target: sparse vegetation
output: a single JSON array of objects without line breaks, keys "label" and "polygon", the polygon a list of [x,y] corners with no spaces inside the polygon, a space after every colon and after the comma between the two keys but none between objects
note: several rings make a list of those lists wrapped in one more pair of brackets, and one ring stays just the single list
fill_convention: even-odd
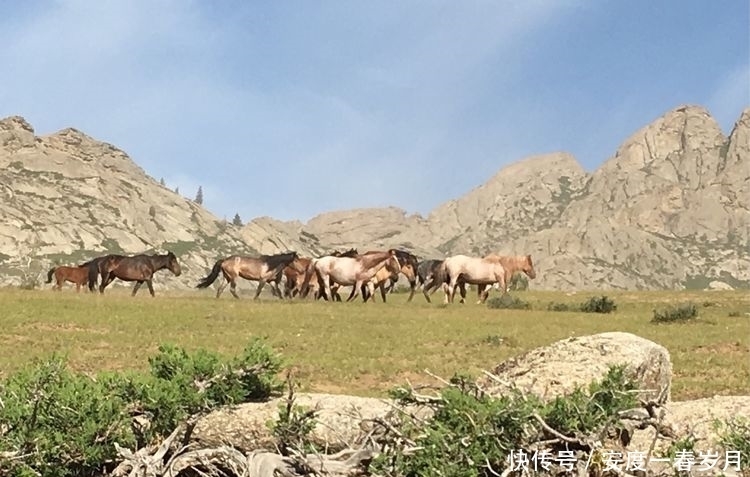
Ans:
[{"label": "sparse vegetation", "polygon": [[582,312],[589,313],[609,313],[616,311],[617,307],[613,300],[605,296],[595,296],[580,305],[580,309]]},{"label": "sparse vegetation", "polygon": [[684,322],[696,319],[698,316],[698,310],[694,303],[685,303],[677,306],[670,306],[654,310],[653,315],[652,322],[657,323]]},{"label": "sparse vegetation", "polygon": [[486,301],[487,307],[493,309],[518,309],[527,310],[531,309],[531,304],[507,293],[497,297],[490,298]]},{"label": "sparse vegetation", "polygon": [[239,213],[236,213],[232,221],[232,224],[236,226],[242,226],[243,224],[241,219]]},{"label": "sparse vegetation", "polygon": [[595,296],[590,298],[586,301],[579,304],[575,304],[556,302],[552,302],[548,304],[547,311],[564,312],[568,312],[573,311],[587,313],[602,313],[604,314],[616,311],[617,307],[614,301],[606,296]]},{"label": "sparse vegetation", "polygon": [[194,200],[195,203],[201,205],[203,204],[203,193],[202,188],[203,187],[199,186]]},{"label": "sparse vegetation", "polygon": [[281,366],[280,358],[260,340],[252,340],[240,357],[228,359],[202,349],[192,353],[180,348],[164,345],[150,361],[150,373],[102,373],[95,378],[73,372],[67,368],[65,360],[57,356],[27,366],[0,382],[0,455],[13,458],[0,459],[0,474],[17,476],[40,475],[45,477],[98,476],[105,470],[111,471],[116,457],[115,443],[132,448],[139,448],[163,439],[188,417],[227,404],[266,398],[281,388],[275,377]]}]

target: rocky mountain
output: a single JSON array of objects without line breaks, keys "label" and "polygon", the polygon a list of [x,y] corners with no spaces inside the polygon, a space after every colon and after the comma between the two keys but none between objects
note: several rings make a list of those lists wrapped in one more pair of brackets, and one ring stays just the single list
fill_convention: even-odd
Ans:
[{"label": "rocky mountain", "polygon": [[532,254],[539,275],[532,286],[547,289],[657,289],[750,287],[750,108],[744,111],[727,138],[704,107],[686,105],[668,112],[627,139],[610,159],[589,175],[569,153],[557,153],[535,156],[507,166],[481,186],[436,208],[425,219],[396,208],[339,211],[320,214],[301,228],[335,247],[408,247],[424,258],[459,254],[485,254],[491,251],[510,254]]},{"label": "rocky mountain", "polygon": [[0,121],[0,279],[5,284],[16,284],[35,279],[54,264],[75,264],[105,253],[163,253],[169,249],[179,256],[182,267],[181,277],[174,277],[167,271],[161,272],[154,286],[192,287],[220,255],[234,252],[255,253],[254,249],[243,240],[239,228],[223,223],[205,209],[162,185],[149,176],[122,151],[111,145],[93,139],[74,129],[66,129],[48,136],[35,136],[33,128],[22,117],[11,117]]},{"label": "rocky mountain", "polygon": [[553,153],[528,158],[505,167],[481,186],[436,208],[426,218],[395,207],[336,211],[322,214],[305,223],[279,221],[269,217],[256,218],[241,228],[228,225],[197,204],[160,185],[119,150],[70,128],[49,136],[36,137],[30,125],[17,116],[0,121],[0,195],[6,199],[0,205],[0,271],[4,281],[19,282],[28,271],[30,259],[41,261],[42,267],[55,262],[75,262],[100,253],[120,251],[131,253],[168,248],[178,253],[189,269],[179,280],[166,276],[160,282],[168,286],[191,286],[219,255],[231,253],[276,253],[292,249],[306,255],[319,255],[335,249],[354,247],[365,250],[393,247],[407,248],[423,258],[494,252],[533,255],[538,275],[532,287],[546,289],[646,289],[663,288],[750,287],[750,108],[745,110],[727,138],[704,107],[682,105],[631,135],[595,172],[588,174],[569,153]]}]

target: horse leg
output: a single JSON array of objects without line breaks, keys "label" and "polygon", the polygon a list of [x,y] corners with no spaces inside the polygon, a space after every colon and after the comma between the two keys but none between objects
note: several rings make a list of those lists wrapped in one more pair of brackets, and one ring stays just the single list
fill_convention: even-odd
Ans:
[{"label": "horse leg", "polygon": [[226,287],[230,282],[232,280],[226,279],[224,283],[219,286],[217,290],[216,296],[217,300]]},{"label": "horse leg", "polygon": [[[478,284],[480,285],[477,285],[477,304],[481,304],[483,301],[483,297],[485,290],[486,285],[482,284]],[[486,292],[489,293],[489,292],[490,291]]]},{"label": "horse leg", "polygon": [[142,285],[145,282],[142,280],[138,280],[140,281],[137,281],[133,288],[131,295],[131,296],[135,296],[138,290]]},{"label": "horse leg", "polygon": [[408,298],[407,299],[407,303],[412,301],[414,295],[416,291],[417,286],[417,282],[415,278],[414,280],[410,281],[410,294]]},{"label": "horse leg", "polygon": [[155,295],[152,283],[152,279],[150,279],[146,281],[150,294],[152,298],[156,296]]},{"label": "horse leg", "polygon": [[[237,299],[239,299],[239,296],[236,290],[237,286],[236,280],[232,280],[230,284],[230,293]],[[257,290],[256,297],[260,293],[260,289]]]},{"label": "horse leg", "polygon": [[363,284],[363,280],[357,280],[353,287],[352,293],[351,294],[347,300],[347,302],[349,302],[355,299],[359,294],[360,288]]},{"label": "horse leg", "polygon": [[[386,303],[386,295],[387,293],[383,283],[382,285],[382,283],[378,285],[380,289],[383,303]],[[374,290],[373,291],[374,293]]]}]

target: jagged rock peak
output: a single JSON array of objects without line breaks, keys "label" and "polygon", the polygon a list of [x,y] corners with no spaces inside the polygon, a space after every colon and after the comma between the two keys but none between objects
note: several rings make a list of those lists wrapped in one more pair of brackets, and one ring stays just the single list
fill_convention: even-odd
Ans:
[{"label": "jagged rock peak", "polygon": [[5,131],[21,129],[29,132],[34,133],[34,130],[30,123],[24,118],[21,116],[16,115],[7,117],[0,120],[0,130],[5,130]]}]

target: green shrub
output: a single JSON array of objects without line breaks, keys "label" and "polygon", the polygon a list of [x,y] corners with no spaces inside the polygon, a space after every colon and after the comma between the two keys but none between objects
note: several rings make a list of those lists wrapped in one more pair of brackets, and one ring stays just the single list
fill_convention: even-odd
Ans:
[{"label": "green shrub", "polygon": [[486,303],[488,308],[495,309],[531,309],[531,304],[509,294],[503,294],[503,295],[489,299]]},{"label": "green shrub", "polygon": [[508,291],[523,291],[528,290],[529,284],[528,277],[524,274],[519,272],[514,274],[511,278],[508,283]]},{"label": "green shrub", "polygon": [[742,459],[742,468],[746,469],[750,463],[750,433],[750,418],[744,417],[735,417],[723,422],[718,420],[714,422],[714,427],[718,434],[720,444],[726,451],[739,451]]},{"label": "green shrub", "polygon": [[564,303],[550,302],[546,310],[551,311],[559,312],[578,311],[586,313],[609,313],[616,311],[617,307],[613,300],[605,296],[596,296],[590,298],[586,301],[577,305]]},{"label": "green shrub", "polygon": [[674,307],[670,307],[654,310],[651,322],[658,323],[683,322],[696,319],[698,315],[698,309],[693,303],[687,303]]},{"label": "green shrub", "polygon": [[588,300],[580,305],[580,311],[587,313],[611,313],[612,311],[616,311],[617,307],[614,301],[605,296],[600,296],[596,297],[592,297]]},{"label": "green shrub", "polygon": [[[612,367],[603,379],[590,385],[587,392],[579,388],[569,395],[560,397],[546,404],[536,397],[515,391],[500,397],[491,397],[481,392],[465,378],[453,377],[450,387],[443,388],[438,396],[430,399],[435,414],[428,420],[414,418],[408,413],[401,414],[396,426],[399,433],[373,461],[370,467],[375,474],[386,476],[423,476],[438,475],[456,477],[481,477],[502,473],[508,464],[507,459],[511,451],[524,450],[528,452],[532,443],[553,437],[537,418],[556,430],[577,439],[597,432],[614,421],[619,412],[636,407],[635,385],[626,376],[623,367]],[[391,394],[403,405],[425,402],[425,398],[405,389],[398,389]],[[411,451],[404,452],[405,447]]]},{"label": "green shrub", "polygon": [[204,350],[189,353],[177,347],[166,345],[159,348],[159,353],[150,359],[151,369],[149,374],[125,373],[102,373],[94,378],[68,371],[64,360],[54,357],[44,362],[36,362],[2,381],[0,389],[0,455],[16,455],[13,459],[0,459],[0,475],[56,477],[101,475],[111,468],[116,457],[114,443],[130,448],[139,448],[163,439],[191,414],[208,411],[220,405],[263,399],[281,387],[276,377],[282,360],[259,340],[253,340],[241,356],[226,360]]},{"label": "green shrub", "polygon": [[729,318],[730,317],[738,317],[740,316],[740,312],[738,311],[732,311],[728,313]]}]

